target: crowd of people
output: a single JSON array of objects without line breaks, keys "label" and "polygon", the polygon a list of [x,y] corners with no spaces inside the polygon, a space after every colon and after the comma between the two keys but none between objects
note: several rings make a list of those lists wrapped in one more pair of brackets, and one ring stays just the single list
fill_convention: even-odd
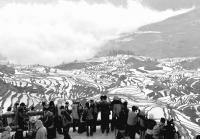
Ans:
[{"label": "crowd of people", "polygon": [[[5,122],[2,118],[0,124],[4,125],[4,130],[2,134],[2,139],[11,139],[10,133],[12,129],[10,127],[17,125],[13,139],[24,139],[23,131],[26,130],[30,131],[26,136],[27,138],[34,139],[56,139],[56,132],[63,135],[65,139],[71,139],[69,132],[70,127],[72,127],[73,132],[81,133],[86,132],[86,136],[92,136],[96,133],[97,125],[100,125],[102,134],[106,135],[110,132],[114,132],[116,139],[127,139],[125,138],[135,139],[138,135],[140,139],[180,139],[179,131],[176,131],[173,119],[167,121],[165,118],[161,118],[159,123],[156,122],[152,114],[146,115],[144,111],[140,110],[137,106],[133,106],[129,110],[127,101],[122,102],[121,99],[115,96],[112,101],[108,101],[108,97],[104,95],[100,97],[100,102],[95,102],[94,100],[90,100],[83,105],[77,101],[73,101],[70,107],[69,102],[65,102],[65,105],[55,105],[53,101],[50,101],[48,105],[46,102],[42,102],[43,110],[43,115],[39,116],[33,116],[29,117],[26,112],[29,111],[24,103],[19,104],[17,103],[14,105],[13,110],[9,106],[8,111],[9,114],[12,110],[15,113],[13,117],[7,117]],[[30,111],[34,111],[34,107],[31,107]],[[101,113],[99,119],[98,118],[99,113]]]}]

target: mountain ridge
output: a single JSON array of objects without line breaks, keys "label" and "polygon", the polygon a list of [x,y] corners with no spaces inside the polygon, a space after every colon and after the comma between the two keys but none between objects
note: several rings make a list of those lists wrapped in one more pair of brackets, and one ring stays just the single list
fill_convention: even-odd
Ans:
[{"label": "mountain ridge", "polygon": [[195,8],[195,9],[187,13],[172,17],[160,22],[144,26],[139,29],[138,32],[127,33],[122,35],[117,39],[111,40],[102,47],[102,52],[97,53],[100,54],[105,53],[108,51],[114,49],[118,50],[131,51],[138,55],[142,55],[151,57],[155,58],[178,57],[184,57],[199,56],[200,52],[200,43],[199,39],[200,25],[200,19],[197,18],[200,16],[200,8]]}]

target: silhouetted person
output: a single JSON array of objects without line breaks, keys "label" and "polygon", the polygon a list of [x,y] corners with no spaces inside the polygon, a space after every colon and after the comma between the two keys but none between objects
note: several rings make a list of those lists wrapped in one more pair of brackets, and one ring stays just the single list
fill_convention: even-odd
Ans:
[{"label": "silhouetted person", "polygon": [[138,107],[134,106],[132,107],[132,111],[129,112],[127,121],[128,133],[129,137],[130,135],[130,139],[135,139],[135,135],[138,127],[137,126],[138,118],[137,113],[138,115]]},{"label": "silhouetted person", "polygon": [[128,102],[126,100],[123,104],[123,109],[125,113],[125,119],[124,119],[126,123],[125,128],[125,136],[127,136],[128,135],[127,122],[129,110],[127,106],[128,106]]},{"label": "silhouetted person", "polygon": [[138,126],[141,139],[144,139],[145,137],[145,132],[147,128],[147,124],[146,123],[147,119],[145,113],[146,112],[139,109],[138,116]]},{"label": "silhouetted person", "polygon": [[69,109],[69,104],[68,100],[65,104],[65,109],[70,115],[72,112],[73,111]]},{"label": "silhouetted person", "polygon": [[146,122],[147,128],[146,132],[145,139],[153,139],[153,129],[156,124],[156,121],[152,118],[154,118],[153,115],[154,114],[149,114],[149,117]]},{"label": "silhouetted person", "polygon": [[107,135],[109,132],[109,121],[110,109],[110,105],[107,101],[107,96],[101,96],[101,101],[99,105],[100,110],[101,114],[101,129],[103,134],[106,130]]},{"label": "silhouetted person", "polygon": [[116,96],[114,96],[113,101],[111,103],[112,117],[111,127],[111,131],[115,131],[114,130],[116,126],[116,121],[117,119],[115,118],[119,117],[119,113],[121,112],[122,107],[122,103],[120,99]]},{"label": "silhouetted person", "polygon": [[167,121],[167,125],[165,126],[164,127],[164,139],[175,139],[175,134],[176,132],[175,127],[173,121],[173,119],[169,121]]},{"label": "silhouetted person", "polygon": [[61,106],[61,111],[62,125],[63,129],[64,139],[71,139],[70,134],[69,136],[69,131],[70,125],[72,120],[69,113],[63,108],[65,107],[62,108]]},{"label": "silhouetted person", "polygon": [[55,138],[55,134],[56,130],[54,126],[54,121],[55,123],[53,112],[49,111],[48,109],[45,113],[44,118],[45,116],[44,123],[45,128],[46,126],[47,132],[47,138],[50,139],[54,139]]},{"label": "silhouetted person", "polygon": [[88,102],[85,103],[85,108],[83,112],[83,120],[86,121],[86,132],[87,136],[93,136],[93,130],[94,118],[93,114],[94,110],[93,107],[90,107]]},{"label": "silhouetted person", "polygon": [[80,121],[79,108],[79,103],[78,103],[74,101],[72,105],[72,112],[73,126],[73,132],[77,131],[76,130],[76,126],[79,126]]},{"label": "silhouetted person", "polygon": [[93,109],[93,115],[94,119],[93,124],[93,132],[96,132],[96,125],[98,114],[98,110],[96,102],[93,101],[95,100],[90,100],[90,107],[94,108]]},{"label": "silhouetted person", "polygon": [[117,139],[123,139],[125,135],[126,121],[125,122],[126,115],[123,107],[122,110],[118,113],[120,114],[116,117],[116,121],[115,125],[117,130],[118,130],[117,135]]},{"label": "silhouetted person", "polygon": [[16,114],[15,115],[16,123],[18,126],[17,131],[16,129],[16,134],[15,135],[16,139],[19,138],[23,139],[23,130],[25,130],[26,121],[25,120],[25,111],[26,113],[25,108],[25,104],[22,102],[18,108]]}]

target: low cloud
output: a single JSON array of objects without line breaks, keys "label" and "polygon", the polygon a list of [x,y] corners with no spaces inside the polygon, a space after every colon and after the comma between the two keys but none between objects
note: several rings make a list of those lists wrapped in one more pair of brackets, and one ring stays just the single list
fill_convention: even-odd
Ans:
[{"label": "low cloud", "polygon": [[164,19],[186,12],[192,9],[175,11],[169,10],[161,12],[150,9],[141,5],[139,2],[129,1],[127,7],[117,7],[109,3],[101,4],[89,4],[83,1],[78,2],[66,1],[57,1],[59,2],[45,3],[26,4],[20,3],[8,3],[0,8],[0,53],[8,58],[12,62],[20,64],[37,64],[54,65],[75,60],[81,60],[93,57],[103,43],[110,38],[115,37],[121,33],[133,31],[144,25],[164,20]]}]

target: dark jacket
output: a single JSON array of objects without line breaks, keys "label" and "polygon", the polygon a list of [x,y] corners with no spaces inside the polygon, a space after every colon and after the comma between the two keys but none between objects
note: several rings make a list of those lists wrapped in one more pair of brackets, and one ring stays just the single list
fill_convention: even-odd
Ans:
[{"label": "dark jacket", "polygon": [[101,118],[102,122],[109,122],[110,108],[110,103],[109,103],[106,101],[102,101],[101,103],[100,101],[99,108],[99,109],[101,113]]},{"label": "dark jacket", "polygon": [[111,102],[112,116],[113,117],[119,116],[120,111],[121,113],[122,107],[122,102],[119,100],[114,100]]},{"label": "dark jacket", "polygon": [[93,120],[94,118],[94,114],[93,116],[94,110],[92,107],[88,108],[86,107],[83,112],[83,120],[85,121],[89,120]]},{"label": "dark jacket", "polygon": [[72,118],[71,118],[69,113],[65,110],[63,110],[62,112],[61,110],[61,114],[62,124],[63,128],[69,127],[72,122]]},{"label": "dark jacket", "polygon": [[117,116],[116,124],[116,128],[119,130],[125,130],[126,124],[126,120],[124,120],[126,117],[125,112],[122,110],[119,114],[118,118]]}]

